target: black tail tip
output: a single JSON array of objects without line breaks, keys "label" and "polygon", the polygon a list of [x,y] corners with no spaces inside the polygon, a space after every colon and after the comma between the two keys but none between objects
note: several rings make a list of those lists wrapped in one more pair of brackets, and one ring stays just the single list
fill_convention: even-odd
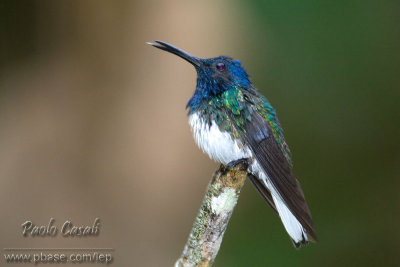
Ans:
[{"label": "black tail tip", "polygon": [[303,246],[309,245],[308,244],[309,242],[307,240],[303,239],[302,241],[298,242],[297,242],[292,239],[291,240],[293,245],[297,250],[301,248]]},{"label": "black tail tip", "polygon": [[291,241],[293,245],[296,249],[300,249],[303,245],[304,246],[308,245],[309,241],[313,242],[313,243],[317,242],[316,236],[314,235],[307,234],[307,239],[303,234],[302,240],[299,242],[297,242],[291,238]]}]

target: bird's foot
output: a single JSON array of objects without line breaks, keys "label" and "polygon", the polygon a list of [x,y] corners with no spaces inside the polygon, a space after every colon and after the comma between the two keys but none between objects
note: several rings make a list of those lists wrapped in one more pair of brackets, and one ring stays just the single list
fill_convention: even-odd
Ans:
[{"label": "bird's foot", "polygon": [[248,158],[243,158],[229,162],[226,166],[228,169],[232,169],[238,166],[239,165],[243,166],[242,167],[242,169],[247,169],[248,166],[250,162],[250,159]]}]

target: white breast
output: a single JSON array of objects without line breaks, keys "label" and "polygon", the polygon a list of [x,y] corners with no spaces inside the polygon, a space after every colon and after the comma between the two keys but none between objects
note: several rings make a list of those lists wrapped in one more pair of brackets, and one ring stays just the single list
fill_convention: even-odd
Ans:
[{"label": "white breast", "polygon": [[215,160],[224,164],[227,164],[232,161],[240,159],[245,158],[251,157],[251,151],[247,146],[243,146],[239,139],[234,139],[230,133],[226,132],[221,132],[217,124],[212,120],[211,128],[197,113],[195,113],[189,116],[189,123],[192,129],[195,140],[199,147],[214,160]]}]

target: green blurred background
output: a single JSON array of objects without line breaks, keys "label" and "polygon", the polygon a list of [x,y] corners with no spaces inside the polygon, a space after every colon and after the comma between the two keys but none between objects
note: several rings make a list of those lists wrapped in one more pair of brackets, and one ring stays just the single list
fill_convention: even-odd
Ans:
[{"label": "green blurred background", "polygon": [[[158,39],[172,43],[200,57],[210,57],[225,54],[242,60],[258,89],[266,95],[277,111],[293,154],[294,170],[304,189],[316,226],[319,242],[297,251],[292,246],[280,221],[248,181],[229,225],[215,266],[400,266],[400,178],[400,89],[400,1],[181,1],[0,1],[0,211],[1,215],[0,242],[1,247],[102,247],[115,247],[114,266],[171,266],[181,253],[208,182],[217,164],[212,162],[196,148],[191,136],[184,107],[194,89],[196,76],[193,68],[182,60],[147,46],[144,42]],[[97,239],[22,238],[19,226],[26,218],[45,225],[51,216],[61,223],[69,218],[78,223],[91,223],[93,218],[101,217],[102,231]]]}]

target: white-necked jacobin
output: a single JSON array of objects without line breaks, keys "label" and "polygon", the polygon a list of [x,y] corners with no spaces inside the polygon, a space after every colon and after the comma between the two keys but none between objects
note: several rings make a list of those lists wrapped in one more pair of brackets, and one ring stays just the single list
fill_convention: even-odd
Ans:
[{"label": "white-necked jacobin", "polygon": [[311,241],[316,242],[316,235],[310,212],[300,185],[292,171],[291,153],[283,135],[283,132],[275,111],[268,101],[253,85],[241,62],[226,56],[204,59],[193,56],[182,50],[170,44],[160,41],[148,44],[181,57],[193,65],[197,72],[197,85],[194,93],[187,105],[189,120],[195,139],[200,148],[214,160],[226,165],[232,164],[241,160],[247,160],[249,178],[266,201],[279,215],[287,232],[296,248]]}]

